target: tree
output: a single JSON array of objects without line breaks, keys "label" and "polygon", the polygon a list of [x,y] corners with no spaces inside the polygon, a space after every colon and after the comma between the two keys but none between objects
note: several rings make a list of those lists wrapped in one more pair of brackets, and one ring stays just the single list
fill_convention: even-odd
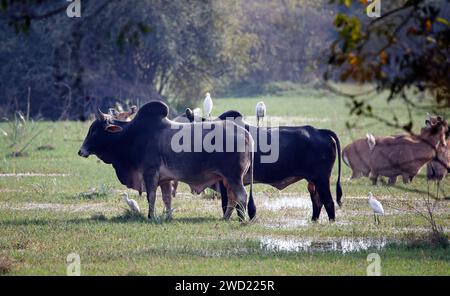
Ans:
[{"label": "tree", "polygon": [[[41,112],[44,116],[56,119],[62,114],[72,118],[84,119],[98,106],[109,106],[116,101],[139,103],[154,99],[168,101],[174,105],[178,103],[189,104],[200,98],[224,76],[237,76],[246,71],[251,38],[250,34],[241,33],[239,2],[223,4],[217,1],[116,1],[83,1],[82,18],[69,19],[62,8],[50,1],[6,1],[0,16],[0,23],[7,28],[2,34],[0,57],[3,63],[2,70],[6,78],[0,89],[0,106],[7,106],[11,109],[24,109],[26,92],[31,87],[33,114]],[[23,74],[30,71],[30,75]]]},{"label": "tree", "polygon": [[[389,90],[387,101],[398,98],[403,100],[407,109],[433,110],[436,114],[444,112],[450,107],[450,40],[450,23],[448,18],[450,11],[449,0],[439,1],[415,0],[382,2],[382,14],[380,18],[370,20],[362,13],[367,1],[332,1],[340,5],[341,13],[337,14],[334,22],[338,35],[332,46],[329,61],[329,68],[325,74],[325,79],[346,82],[350,81],[358,83],[374,83],[378,91]],[[375,117],[390,125],[400,127],[408,131],[412,130],[412,121],[404,123],[399,123],[395,115],[390,119],[380,117],[374,114],[371,103],[354,95],[350,95],[353,102],[351,112],[361,116]],[[410,89],[414,90],[413,94],[420,92],[428,91],[433,94],[434,100],[430,102],[422,102],[410,98]],[[342,9],[343,4],[349,9]]]}]

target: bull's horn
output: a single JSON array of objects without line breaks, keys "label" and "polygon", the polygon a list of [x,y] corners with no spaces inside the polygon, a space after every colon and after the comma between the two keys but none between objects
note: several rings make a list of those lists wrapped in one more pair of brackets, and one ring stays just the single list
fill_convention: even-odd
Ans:
[{"label": "bull's horn", "polygon": [[106,116],[107,118],[106,114],[102,113],[102,112],[99,107],[96,113],[96,118],[101,121],[102,121],[106,120]]}]

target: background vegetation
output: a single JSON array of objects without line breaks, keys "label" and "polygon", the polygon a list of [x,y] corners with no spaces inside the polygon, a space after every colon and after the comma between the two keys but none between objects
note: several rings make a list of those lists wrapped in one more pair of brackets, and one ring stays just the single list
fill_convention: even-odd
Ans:
[{"label": "background vegetation", "polygon": [[[369,84],[377,90],[389,89],[389,100],[400,97],[408,108],[420,108],[439,112],[450,105],[449,43],[450,39],[449,1],[419,0],[382,1],[382,18],[372,19],[366,16],[367,0],[334,0],[190,1],[123,1],[109,0],[97,1],[87,0],[81,1],[82,13],[80,18],[69,18],[65,11],[68,4],[55,1],[36,1],[5,0],[1,2],[0,19],[0,60],[1,64],[0,113],[9,117],[16,111],[29,111],[33,117],[40,116],[52,119],[86,119],[97,106],[108,107],[116,102],[141,104],[153,98],[170,102],[174,112],[202,98],[207,90],[215,96],[244,96],[277,92],[277,82],[308,83],[322,88],[324,80]],[[361,94],[348,94],[354,101],[351,111],[361,115],[372,116],[370,102],[365,100],[366,91]],[[433,91],[434,103],[423,106],[417,100],[417,92]],[[394,116],[390,122],[406,129],[410,128],[411,120],[399,124]],[[410,86],[416,91],[413,98],[407,95]]]}]

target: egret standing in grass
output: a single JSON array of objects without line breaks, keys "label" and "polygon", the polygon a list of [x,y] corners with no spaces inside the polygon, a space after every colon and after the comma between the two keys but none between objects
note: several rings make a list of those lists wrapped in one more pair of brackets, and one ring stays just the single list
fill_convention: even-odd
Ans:
[{"label": "egret standing in grass", "polygon": [[370,192],[369,191],[368,200],[369,205],[372,209],[374,214],[374,222],[380,224],[379,215],[384,215],[384,210],[382,205],[379,201],[374,198],[372,193]]},{"label": "egret standing in grass", "polygon": [[261,101],[256,104],[256,108],[255,109],[256,111],[257,123],[258,128],[260,124],[260,120],[264,118],[266,114],[266,107],[264,103],[264,102]]},{"label": "egret standing in grass", "polygon": [[209,92],[207,92],[206,95],[203,105],[203,114],[205,118],[209,119],[212,111],[213,105],[213,103]]},{"label": "egret standing in grass", "polygon": [[125,193],[121,196],[123,196],[123,200],[127,203],[130,208],[132,212],[139,213],[140,213],[140,209],[138,204],[134,199],[130,199],[128,196],[128,193]]}]

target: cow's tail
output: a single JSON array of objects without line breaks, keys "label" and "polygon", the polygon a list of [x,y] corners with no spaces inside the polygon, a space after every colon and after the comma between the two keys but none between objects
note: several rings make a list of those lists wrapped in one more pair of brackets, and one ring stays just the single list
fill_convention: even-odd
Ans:
[{"label": "cow's tail", "polygon": [[346,152],[345,148],[342,152],[342,160],[344,163],[345,164],[349,167],[351,167],[350,164],[349,159],[348,161],[348,157],[346,153]]},{"label": "cow's tail", "polygon": [[250,132],[249,134],[251,141],[249,142],[253,145],[251,145],[250,158],[250,168],[249,166],[250,174],[250,190],[248,206],[248,214],[250,219],[252,220],[256,215],[256,208],[253,197],[253,192],[254,172],[254,160],[255,144],[252,138]]},{"label": "cow's tail", "polygon": [[338,177],[336,185],[336,199],[339,206],[343,205],[342,204],[341,197],[342,199],[342,188],[340,183],[341,171],[341,151],[340,142],[338,137],[333,131],[329,130],[325,130],[334,141],[335,141],[336,145],[337,152],[338,158]]}]

